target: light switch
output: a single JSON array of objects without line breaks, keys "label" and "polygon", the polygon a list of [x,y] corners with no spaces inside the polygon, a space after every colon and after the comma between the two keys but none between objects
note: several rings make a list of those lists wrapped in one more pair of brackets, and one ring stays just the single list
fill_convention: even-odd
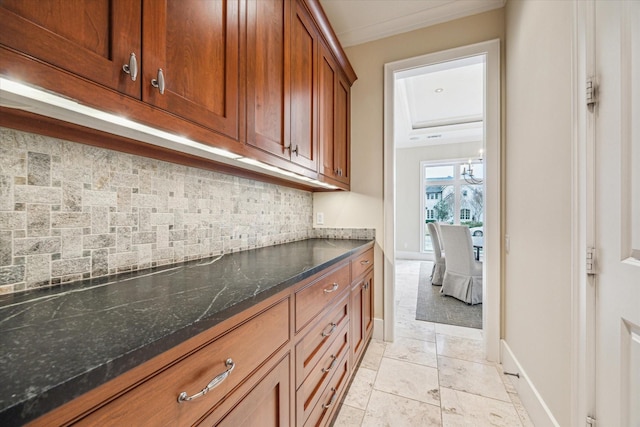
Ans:
[{"label": "light switch", "polygon": [[324,223],[324,216],[323,212],[317,212],[316,217],[316,224],[319,225],[323,225]]}]

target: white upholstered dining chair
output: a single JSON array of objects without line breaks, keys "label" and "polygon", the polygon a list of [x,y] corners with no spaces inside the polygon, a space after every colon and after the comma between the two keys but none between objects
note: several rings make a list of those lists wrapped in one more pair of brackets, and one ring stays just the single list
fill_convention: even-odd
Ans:
[{"label": "white upholstered dining chair", "polygon": [[474,256],[471,235],[468,227],[459,225],[446,225],[442,224],[440,228],[442,239],[446,248],[446,269],[443,280],[441,291],[444,295],[452,296],[469,304],[475,304],[482,303],[482,262],[476,261]]},{"label": "white upholstered dining chair", "polygon": [[446,269],[445,257],[442,255],[440,245],[440,239],[437,228],[434,223],[428,223],[427,225],[432,244],[434,255],[434,264],[432,269],[431,280],[431,285],[442,285],[443,278],[445,273]]}]

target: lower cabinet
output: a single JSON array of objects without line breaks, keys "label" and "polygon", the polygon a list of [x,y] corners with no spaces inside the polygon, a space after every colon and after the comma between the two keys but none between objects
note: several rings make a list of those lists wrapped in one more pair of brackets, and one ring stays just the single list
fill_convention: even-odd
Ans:
[{"label": "lower cabinet", "polygon": [[373,250],[369,249],[327,269],[212,328],[30,423],[31,426],[69,425],[92,426],[166,426],[328,426],[336,416],[340,403],[372,332],[373,272]]},{"label": "lower cabinet", "polygon": [[80,420],[77,424],[91,426],[156,425],[192,425],[223,402],[232,391],[251,376],[258,368],[289,340],[289,327],[282,320],[288,317],[289,309],[288,298],[222,335],[222,336],[173,364],[131,390]]},{"label": "lower cabinet", "polygon": [[[238,398],[240,402],[220,419],[220,411],[215,412],[201,422],[200,426],[236,427],[241,426],[254,427],[287,427],[291,425],[290,418],[290,358],[289,354],[272,369],[271,369],[249,393]],[[234,401],[233,396],[230,400]]]}]

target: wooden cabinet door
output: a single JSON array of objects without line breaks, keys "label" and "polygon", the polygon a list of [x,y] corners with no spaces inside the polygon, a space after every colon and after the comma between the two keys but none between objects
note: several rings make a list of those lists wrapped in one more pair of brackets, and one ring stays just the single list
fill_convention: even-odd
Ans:
[{"label": "wooden cabinet door", "polygon": [[234,427],[239,426],[254,427],[286,427],[290,425],[290,387],[289,376],[290,368],[288,355],[262,379],[241,401],[234,409],[219,422],[213,424],[205,421],[200,426],[213,425],[223,427]]},{"label": "wooden cabinet door", "polygon": [[319,110],[319,122],[318,126],[319,144],[322,155],[320,173],[344,183],[349,183],[349,139],[350,87],[347,81],[342,77],[329,49],[320,42],[320,50],[318,70],[319,77],[318,86]]},{"label": "wooden cabinet door", "polygon": [[131,53],[135,54],[139,63],[141,40],[141,2],[122,0],[1,0],[0,6],[0,44],[4,45],[92,81],[135,97],[140,97],[140,82],[139,75],[135,82],[122,69],[123,65],[129,63]]},{"label": "wooden cabinet door", "polygon": [[355,366],[363,350],[365,342],[365,337],[363,325],[364,306],[365,302],[364,280],[360,279],[352,288],[351,295],[351,339],[352,361],[352,365]]},{"label": "wooden cabinet door", "polygon": [[361,356],[367,341],[371,335],[373,326],[373,269],[365,275],[363,279],[357,281],[352,288],[351,293],[351,339],[352,353],[353,357],[352,362],[355,365]]},{"label": "wooden cabinet door", "polygon": [[291,161],[312,170],[317,172],[317,139],[316,135],[317,117],[316,75],[317,63],[318,35],[311,19],[304,5],[298,0],[295,4],[291,26],[290,39],[291,48],[289,77],[290,89],[290,112],[289,117]]},{"label": "wooden cabinet door", "polygon": [[348,82],[339,74],[336,83],[335,100],[334,104],[335,116],[333,152],[334,158],[334,166],[337,172],[336,179],[347,184],[350,182],[350,107],[350,87]]},{"label": "wooden cabinet door", "polygon": [[363,307],[363,311],[362,320],[365,339],[368,339],[371,335],[373,327],[373,318],[374,296],[373,290],[374,282],[373,284],[374,273],[372,269],[365,277],[364,282]]},{"label": "wooden cabinet door", "polygon": [[[235,139],[238,139],[239,63],[239,0],[144,0],[143,31],[143,66],[142,98],[146,102]],[[162,70],[164,81],[164,93],[152,85],[155,80],[159,83],[159,70]]]},{"label": "wooden cabinet door", "polygon": [[285,75],[289,74],[285,66],[285,59],[288,53],[288,47],[285,43],[285,34],[288,29],[291,13],[289,0],[247,0],[247,143],[268,152],[288,159],[290,154],[286,148],[285,137],[284,115],[289,104],[287,91],[285,85]]},{"label": "wooden cabinet door", "polygon": [[326,176],[334,177],[337,173],[337,168],[335,165],[334,144],[335,134],[335,111],[334,107],[335,101],[335,90],[337,77],[336,66],[328,49],[321,42],[318,70],[319,77],[318,84],[319,112],[318,135],[320,148],[322,155],[320,173]]}]

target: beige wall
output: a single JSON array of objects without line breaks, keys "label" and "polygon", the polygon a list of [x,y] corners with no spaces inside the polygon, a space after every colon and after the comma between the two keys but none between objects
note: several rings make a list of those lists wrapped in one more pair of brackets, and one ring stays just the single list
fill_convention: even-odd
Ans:
[{"label": "beige wall", "polygon": [[[504,9],[496,10],[347,48],[346,52],[358,76],[352,89],[351,126],[351,193],[314,193],[314,212],[323,212],[326,227],[364,227],[376,229],[376,266],[382,266],[384,255],[380,249],[384,246],[383,209],[383,64],[417,56],[504,37]],[[375,318],[383,318],[383,268],[376,268],[375,279]]]},{"label": "beige wall", "polygon": [[461,159],[475,158],[482,147],[482,141],[459,144],[439,145],[415,148],[396,149],[396,205],[402,208],[396,211],[396,230],[395,235],[397,252],[411,252],[420,253],[422,242],[421,232],[420,183],[420,165],[422,161],[454,160]]},{"label": "beige wall", "polygon": [[571,207],[572,45],[572,14],[573,2],[509,1],[506,7],[506,183],[506,232],[510,237],[510,251],[505,255],[504,338],[560,426],[570,425],[570,400],[571,228]]}]

